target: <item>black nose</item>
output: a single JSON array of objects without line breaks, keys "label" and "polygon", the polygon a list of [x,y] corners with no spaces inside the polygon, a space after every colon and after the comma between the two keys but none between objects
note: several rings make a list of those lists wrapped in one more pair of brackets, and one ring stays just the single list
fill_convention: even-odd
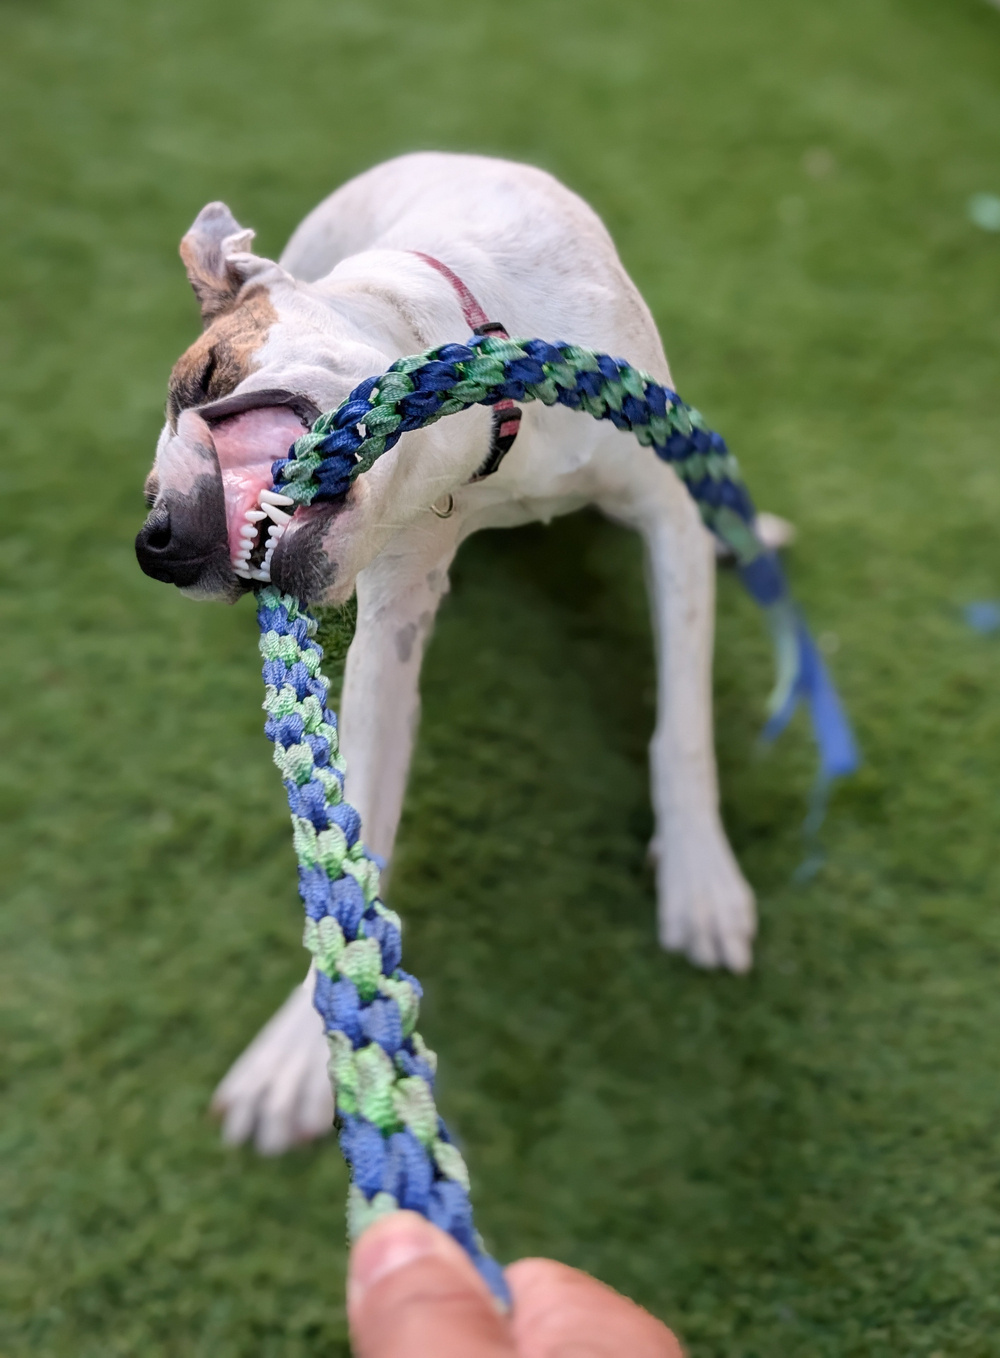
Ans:
[{"label": "black nose", "polygon": [[173,496],[155,506],[136,538],[136,556],[142,570],[154,579],[182,587],[203,583],[207,572],[215,574],[223,563],[228,564],[225,519],[214,501],[216,496],[194,496]]}]

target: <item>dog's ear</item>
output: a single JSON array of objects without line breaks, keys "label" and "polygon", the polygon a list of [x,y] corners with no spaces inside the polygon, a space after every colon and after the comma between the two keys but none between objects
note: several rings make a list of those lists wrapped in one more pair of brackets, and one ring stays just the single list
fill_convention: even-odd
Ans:
[{"label": "dog's ear", "polygon": [[214,201],[203,208],[180,243],[180,253],[193,289],[200,303],[203,323],[207,325],[232,305],[245,279],[254,270],[247,265],[256,258],[248,254],[254,238],[254,231],[242,228],[224,203]]}]

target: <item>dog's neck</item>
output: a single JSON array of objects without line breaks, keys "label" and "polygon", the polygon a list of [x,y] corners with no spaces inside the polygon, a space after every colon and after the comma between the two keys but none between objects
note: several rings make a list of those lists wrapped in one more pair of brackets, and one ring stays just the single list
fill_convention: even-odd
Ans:
[{"label": "dog's neck", "polygon": [[463,308],[461,287],[457,287],[448,274],[431,267],[421,253],[407,250],[370,250],[343,260],[326,276],[308,286],[350,332],[351,337],[382,349],[391,360],[447,341],[464,342],[473,328]]}]

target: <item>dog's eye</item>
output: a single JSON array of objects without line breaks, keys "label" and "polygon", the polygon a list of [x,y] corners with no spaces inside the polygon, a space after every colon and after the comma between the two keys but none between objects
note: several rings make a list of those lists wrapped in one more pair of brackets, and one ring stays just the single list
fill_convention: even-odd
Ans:
[{"label": "dog's eye", "polygon": [[214,349],[208,351],[201,363],[196,366],[184,358],[176,365],[171,376],[168,395],[168,415],[174,421],[181,411],[204,404],[211,396],[210,389],[217,372],[218,362]]},{"label": "dog's eye", "polygon": [[207,401],[211,394],[211,385],[217,369],[218,361],[214,350],[212,350],[199,378],[198,385],[200,389],[200,398],[197,404]]},{"label": "dog's eye", "polygon": [[170,378],[167,407],[168,417],[173,425],[182,411],[219,400],[231,394],[245,375],[245,366],[225,335],[217,335],[194,344],[176,363]]}]

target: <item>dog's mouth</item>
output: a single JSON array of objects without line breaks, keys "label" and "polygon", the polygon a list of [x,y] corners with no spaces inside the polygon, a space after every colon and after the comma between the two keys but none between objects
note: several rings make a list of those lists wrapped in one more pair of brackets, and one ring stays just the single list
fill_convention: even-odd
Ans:
[{"label": "dog's mouth", "polygon": [[225,401],[199,412],[210,424],[222,478],[230,562],[236,575],[247,581],[269,582],[273,557],[290,521],[294,501],[274,489],[271,468],[273,462],[287,455],[289,447],[310,425],[301,404],[259,405],[229,413]]}]

